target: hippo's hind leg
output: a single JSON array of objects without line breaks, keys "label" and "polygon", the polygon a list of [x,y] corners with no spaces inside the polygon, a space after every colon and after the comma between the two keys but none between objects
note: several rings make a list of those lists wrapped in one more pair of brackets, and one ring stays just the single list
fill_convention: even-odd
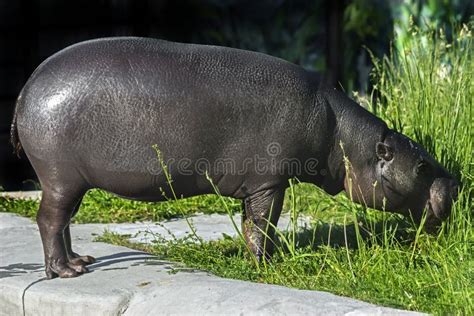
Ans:
[{"label": "hippo's hind leg", "polygon": [[39,210],[37,216],[37,221],[43,245],[46,274],[48,278],[53,278],[58,276],[62,278],[77,276],[82,273],[87,272],[85,265],[70,262],[67,251],[64,235],[69,224],[76,206],[88,188],[81,176],[73,170],[56,166],[52,168],[37,161],[36,160],[33,164],[40,180],[43,192]]},{"label": "hippo's hind leg", "polygon": [[[97,261],[94,257],[86,255],[82,256],[76,253],[72,250],[72,243],[70,229],[70,224],[68,224],[65,229],[64,232],[64,238],[66,250],[67,255],[69,262],[75,265],[79,265],[83,266],[94,263]],[[73,218],[79,210],[81,202],[82,202],[82,198],[81,198],[74,208],[71,218]]]},{"label": "hippo's hind leg", "polygon": [[284,188],[272,189],[257,192],[244,199],[244,211],[242,219],[242,230],[248,246],[259,261],[264,257],[268,258],[273,254],[274,246],[274,227],[276,227],[280,215],[284,197]]}]

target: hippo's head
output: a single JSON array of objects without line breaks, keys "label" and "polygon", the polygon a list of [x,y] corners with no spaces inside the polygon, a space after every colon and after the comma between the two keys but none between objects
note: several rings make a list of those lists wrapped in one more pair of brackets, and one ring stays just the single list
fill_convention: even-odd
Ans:
[{"label": "hippo's head", "polygon": [[[418,144],[402,134],[390,131],[382,142],[377,142],[374,151],[376,163],[363,166],[359,172],[353,171],[352,187],[353,199],[357,202],[366,204],[367,206],[412,216],[418,224],[421,220],[424,209],[428,210],[425,226],[428,230],[432,230],[438,226],[450,215],[453,202],[457,197],[458,189],[458,182]],[[345,185],[347,193],[348,187],[347,180]]]}]

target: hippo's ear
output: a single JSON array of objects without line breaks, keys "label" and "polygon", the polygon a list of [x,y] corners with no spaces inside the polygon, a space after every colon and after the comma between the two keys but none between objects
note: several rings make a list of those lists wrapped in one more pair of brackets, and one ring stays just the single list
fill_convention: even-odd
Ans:
[{"label": "hippo's ear", "polygon": [[393,159],[393,151],[391,147],[384,143],[380,142],[379,141],[376,145],[376,154],[379,159],[382,159],[386,161],[389,161]]}]

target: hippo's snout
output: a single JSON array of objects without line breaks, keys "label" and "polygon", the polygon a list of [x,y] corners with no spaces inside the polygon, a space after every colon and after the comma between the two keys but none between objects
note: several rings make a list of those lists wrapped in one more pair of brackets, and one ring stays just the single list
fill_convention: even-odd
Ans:
[{"label": "hippo's snout", "polygon": [[446,178],[437,178],[431,186],[430,191],[430,198],[427,204],[428,208],[428,216],[433,215],[440,220],[445,220],[451,213],[452,204],[457,198],[459,187],[458,183],[454,179]]}]

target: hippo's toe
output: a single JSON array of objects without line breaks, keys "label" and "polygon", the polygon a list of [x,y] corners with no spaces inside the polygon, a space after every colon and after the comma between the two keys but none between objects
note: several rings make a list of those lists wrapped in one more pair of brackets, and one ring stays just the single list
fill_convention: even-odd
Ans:
[{"label": "hippo's toe", "polygon": [[77,264],[87,265],[92,264],[96,262],[96,260],[94,257],[87,255],[82,256],[78,254],[73,252],[71,256],[70,254],[68,257],[70,263]]},{"label": "hippo's toe", "polygon": [[54,266],[50,266],[46,268],[46,275],[48,279],[52,279],[57,277],[64,278],[69,278],[76,277],[83,273],[88,271],[82,266],[77,266],[70,263],[66,263],[68,264],[58,264]]},{"label": "hippo's toe", "polygon": [[80,274],[89,272],[88,271],[88,269],[86,267],[84,262],[82,261],[77,260],[76,262],[69,262],[68,265],[71,268],[75,271]]}]

